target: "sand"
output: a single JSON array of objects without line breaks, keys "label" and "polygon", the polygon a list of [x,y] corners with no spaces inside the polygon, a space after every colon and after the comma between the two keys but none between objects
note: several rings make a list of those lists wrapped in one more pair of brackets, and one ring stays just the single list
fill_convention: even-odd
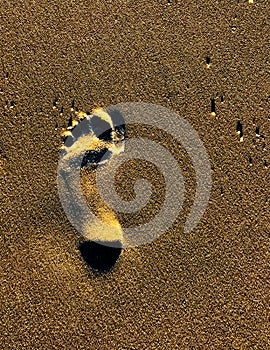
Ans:
[{"label": "sand", "polygon": [[[0,291],[1,304],[0,341],[2,349],[265,349],[270,348],[269,329],[269,234],[270,230],[269,191],[269,138],[269,6],[268,0],[240,1],[168,1],[49,1],[0,1],[1,42],[0,95],[1,125],[0,151],[1,213],[1,256]],[[194,195],[194,174],[185,153],[178,155],[189,190],[184,209],[170,230],[149,245],[124,250],[112,270],[107,273],[97,273],[87,266],[79,251],[80,237],[66,217],[59,200],[56,181],[61,129],[67,126],[73,108],[89,111],[96,105],[104,106],[131,101],[142,101],[162,105],[184,117],[197,131],[209,155],[213,182],[210,201],[201,221],[190,234],[183,234],[184,223]],[[243,136],[236,131],[241,123]]]}]

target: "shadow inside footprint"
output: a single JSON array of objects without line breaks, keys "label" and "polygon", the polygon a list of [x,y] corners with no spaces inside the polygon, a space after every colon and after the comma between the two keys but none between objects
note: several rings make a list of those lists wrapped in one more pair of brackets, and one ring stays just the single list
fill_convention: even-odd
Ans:
[{"label": "shadow inside footprint", "polygon": [[121,242],[118,241],[112,242],[111,246],[107,246],[100,244],[102,243],[97,243],[93,241],[85,241],[79,244],[79,249],[82,257],[89,267],[99,272],[104,273],[108,272],[113,268],[121,253],[122,249]]}]

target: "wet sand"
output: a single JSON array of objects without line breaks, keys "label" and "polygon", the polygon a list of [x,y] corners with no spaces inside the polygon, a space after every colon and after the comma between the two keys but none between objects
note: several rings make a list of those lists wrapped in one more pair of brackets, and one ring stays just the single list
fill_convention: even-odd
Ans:
[{"label": "wet sand", "polygon": [[[1,126],[0,149],[1,220],[1,247],[0,294],[1,302],[0,341],[2,349],[257,349],[267,349],[269,345],[269,236],[270,229],[269,192],[269,142],[270,138],[269,101],[269,2],[262,0],[249,5],[247,1],[170,2],[164,1],[86,1],[40,2],[28,1],[2,1],[0,5],[1,44],[0,93]],[[185,117],[198,133],[209,155],[212,166],[213,183],[210,201],[202,220],[190,234],[183,234],[184,221],[192,204],[194,179],[188,158],[179,156],[190,194],[186,200],[184,209],[171,229],[154,242],[145,246],[125,250],[110,273],[98,274],[87,267],[81,256],[79,248],[80,237],[65,216],[58,196],[56,180],[61,128],[67,126],[72,108],[89,111],[96,105],[106,106],[129,101],[142,101],[162,105]],[[243,142],[237,132],[242,124]],[[215,109],[216,117],[209,115]]]}]

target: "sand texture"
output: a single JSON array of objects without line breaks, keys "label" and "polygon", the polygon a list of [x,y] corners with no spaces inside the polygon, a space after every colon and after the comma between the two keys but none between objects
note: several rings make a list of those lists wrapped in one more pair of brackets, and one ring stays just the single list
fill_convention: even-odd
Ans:
[{"label": "sand texture", "polygon": [[[269,24],[270,4],[268,0],[254,0],[252,5],[243,0],[176,1],[158,0],[119,1],[105,0],[50,1],[25,0],[9,1],[1,0],[0,6],[1,50],[0,75],[0,104],[1,122],[0,149],[1,223],[0,248],[0,348],[5,350],[74,349],[181,350],[214,349],[265,350],[270,348],[269,325],[269,303],[270,163]],[[164,106],[185,118],[198,133],[208,153],[211,164],[213,181],[210,199],[203,218],[190,234],[183,234],[184,224],[194,198],[195,175],[186,152],[180,149],[176,157],[181,166],[188,190],[183,210],[170,230],[153,242],[142,247],[125,249],[109,273],[97,273],[87,266],[79,251],[80,237],[67,218],[59,200],[56,178],[62,127],[67,127],[73,108],[89,112],[94,106],[105,106],[132,101],[142,101]],[[151,199],[154,206],[133,217],[119,217],[130,226],[155,212],[157,203],[163,198],[162,177],[153,167],[143,164],[143,176],[152,180],[158,196]],[[136,165],[119,175],[123,196],[132,197],[131,185],[136,176]],[[150,134],[142,128],[141,133]]]}]

